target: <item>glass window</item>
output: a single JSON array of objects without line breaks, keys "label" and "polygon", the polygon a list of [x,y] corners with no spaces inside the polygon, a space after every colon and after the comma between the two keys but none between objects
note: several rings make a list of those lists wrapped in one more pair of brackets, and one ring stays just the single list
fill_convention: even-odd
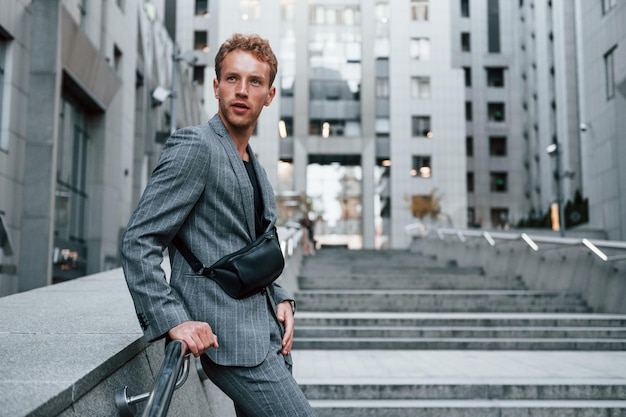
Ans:
[{"label": "glass window", "polygon": [[429,99],[431,94],[430,85],[430,77],[422,76],[416,77],[411,77],[411,94],[412,98],[425,99]]},{"label": "glass window", "polygon": [[57,171],[55,199],[55,236],[67,240],[84,243],[85,236],[85,225],[87,198],[87,183],[86,179],[87,169],[87,150],[88,138],[86,114],[84,110],[72,100],[64,97],[60,116],[59,131],[59,140],[57,148]]},{"label": "glass window", "polygon": [[490,191],[496,193],[507,192],[507,186],[508,174],[505,172],[490,172]]},{"label": "glass window", "polygon": [[461,17],[470,17],[470,11],[469,4],[469,0],[460,0],[461,12]]},{"label": "glass window", "polygon": [[411,0],[411,17],[413,21],[428,21],[428,0]]},{"label": "glass window", "polygon": [[466,101],[465,104],[465,120],[468,121],[472,121],[473,119],[473,106],[471,101]]},{"label": "glass window", "polygon": [[467,181],[467,192],[474,192],[474,173],[472,172],[467,172],[467,177],[466,175]]},{"label": "glass window", "polygon": [[486,70],[487,79],[487,83],[488,87],[504,87],[505,83],[504,76],[504,72],[505,68],[501,67],[487,67]]},{"label": "glass window", "polygon": [[310,23],[313,25],[341,25],[354,26],[360,24],[360,9],[358,5],[350,5],[346,6],[342,5],[312,5],[310,8]]},{"label": "glass window", "polygon": [[431,120],[430,116],[412,116],[412,137],[423,137],[432,138],[431,124]]},{"label": "glass window", "polygon": [[471,67],[463,67],[465,84],[466,87],[471,87],[472,83],[472,72]]},{"label": "glass window", "polygon": [[470,33],[466,32],[462,32],[461,35],[461,51],[465,52],[469,52],[471,49],[471,40]]},{"label": "glass window", "polygon": [[[285,24],[281,26],[281,33],[280,46],[278,52],[279,63],[281,69],[279,72],[280,94],[282,98],[280,103],[279,137],[284,138],[289,136],[293,136],[294,98],[295,65],[295,54],[295,33],[291,24]],[[284,5],[287,3],[291,4],[294,2],[290,0],[280,3]]]},{"label": "glass window", "polygon": [[205,77],[205,66],[194,66],[193,69],[193,81],[199,85],[204,85]]},{"label": "glass window", "polygon": [[281,3],[281,17],[282,21],[293,21],[295,16],[295,1],[293,0],[282,0]]},{"label": "glass window", "polygon": [[194,34],[194,49],[200,51],[204,51],[204,52],[208,51],[208,32],[206,31],[195,31]]},{"label": "glass window", "polygon": [[488,0],[488,20],[487,24],[488,28],[488,53],[500,53],[500,27],[499,0]]},{"label": "glass window", "polygon": [[379,37],[375,39],[374,50],[374,55],[377,60],[388,59],[390,52],[390,38],[385,38]]},{"label": "glass window", "polygon": [[195,0],[195,15],[207,16],[209,13],[209,4],[208,0]]},{"label": "glass window", "polygon": [[488,103],[488,120],[495,122],[505,122],[505,103]]},{"label": "glass window", "polygon": [[466,139],[466,156],[470,157],[474,155],[473,137],[471,136],[467,136]]},{"label": "glass window", "polygon": [[490,156],[496,156],[498,157],[507,155],[507,137],[494,136],[489,138],[489,150]]},{"label": "glass window", "polygon": [[379,98],[388,98],[389,96],[389,78],[385,77],[377,77],[376,80],[376,97]]},{"label": "glass window", "polygon": [[258,20],[260,16],[260,0],[239,0],[241,19],[245,21],[252,20]]},{"label": "glass window", "polygon": [[412,38],[410,42],[410,58],[417,60],[425,60],[425,61],[430,59],[430,38]]},{"label": "glass window", "polygon": [[[362,81],[361,50],[361,29],[357,25],[360,20],[360,10],[358,6],[316,5],[310,7],[310,32],[308,48],[310,74],[309,89],[309,134],[325,138],[329,136],[359,136],[361,132],[360,96]],[[377,92],[384,93],[384,88]]]},{"label": "glass window", "polygon": [[415,177],[426,178],[432,178],[432,172],[431,155],[414,155],[412,159],[412,168],[410,172],[411,176]]},{"label": "glass window", "polygon": [[608,52],[604,55],[605,74],[606,94],[607,100],[612,100],[615,96],[615,85],[614,62],[614,55],[615,47]]},{"label": "glass window", "polygon": [[378,22],[387,23],[389,19],[389,4],[386,2],[378,2],[375,6],[375,11],[376,19]]},{"label": "glass window", "polygon": [[[280,41],[279,55],[280,53],[279,60],[281,69],[280,72],[280,93],[282,97],[293,97],[294,91],[295,71],[295,34],[292,28],[285,26]],[[284,106],[284,99],[281,103],[281,107]]]},{"label": "glass window", "polygon": [[490,213],[491,215],[491,219],[492,227],[503,229],[508,227],[508,223],[509,211],[507,208],[492,208]]},{"label": "glass window", "polygon": [[467,227],[469,228],[480,227],[480,225],[477,225],[475,219],[475,208],[473,207],[468,207],[467,212]]},{"label": "glass window", "polygon": [[375,125],[376,137],[389,137],[390,133],[390,120],[387,118],[377,118],[375,122]]}]

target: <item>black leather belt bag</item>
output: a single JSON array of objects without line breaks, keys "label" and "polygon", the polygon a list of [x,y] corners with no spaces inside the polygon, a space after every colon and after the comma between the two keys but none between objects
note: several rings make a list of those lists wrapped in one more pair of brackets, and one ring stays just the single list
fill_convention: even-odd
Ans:
[{"label": "black leather belt bag", "polygon": [[284,259],[277,236],[276,229],[272,228],[267,231],[245,247],[220,259],[209,267],[205,267],[189,249],[178,235],[173,239],[173,243],[187,261],[196,274],[204,276],[215,281],[230,296],[237,299],[245,298],[257,293],[275,281],[280,275],[284,268]]}]

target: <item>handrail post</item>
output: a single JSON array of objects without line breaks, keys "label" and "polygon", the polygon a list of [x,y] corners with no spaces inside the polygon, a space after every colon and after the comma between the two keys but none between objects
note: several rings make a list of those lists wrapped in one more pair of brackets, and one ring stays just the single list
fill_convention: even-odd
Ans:
[{"label": "handrail post", "polygon": [[173,392],[184,384],[188,376],[190,359],[190,354],[185,354],[186,350],[186,346],[183,341],[175,340],[169,343],[166,347],[161,367],[156,377],[152,388],[150,392],[128,397],[127,391],[128,387],[124,387],[115,393],[115,402],[121,417],[133,417],[134,413],[130,406],[142,401],[148,400],[145,408],[142,417],[161,417],[167,415]]},{"label": "handrail post", "polygon": [[181,369],[185,360],[185,353],[186,347],[182,341],[172,341],[167,345],[161,368],[156,379],[152,389],[142,417],[153,417],[166,416],[177,381]]}]

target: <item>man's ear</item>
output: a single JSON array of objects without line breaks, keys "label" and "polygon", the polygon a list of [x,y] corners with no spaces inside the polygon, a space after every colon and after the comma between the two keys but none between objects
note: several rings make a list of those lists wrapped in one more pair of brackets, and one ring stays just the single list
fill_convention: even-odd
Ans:
[{"label": "man's ear", "polygon": [[216,99],[220,99],[219,98],[218,90],[219,82],[216,77],[215,79],[214,77],[213,81],[213,85],[215,97]]},{"label": "man's ear", "polygon": [[265,106],[269,106],[271,103],[276,94],[276,90],[275,86],[272,86],[268,92],[265,103],[264,104]]}]

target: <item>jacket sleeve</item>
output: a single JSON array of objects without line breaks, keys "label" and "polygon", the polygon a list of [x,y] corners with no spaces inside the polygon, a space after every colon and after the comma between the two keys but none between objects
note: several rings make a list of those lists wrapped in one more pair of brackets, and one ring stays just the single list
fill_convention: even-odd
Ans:
[{"label": "jacket sleeve", "polygon": [[164,260],[163,252],[179,229],[204,191],[208,171],[209,159],[207,154],[209,150],[198,131],[192,128],[186,128],[175,132],[165,144],[156,167],[122,237],[120,250],[123,270],[140,324],[147,340],[152,341],[162,337],[172,328],[190,318],[178,294],[171,288],[161,265]]},{"label": "jacket sleeve", "polygon": [[284,301],[290,301],[295,313],[295,307],[296,303],[294,298],[292,294],[278,283],[274,282],[273,284],[274,294],[274,301],[276,305]]}]

